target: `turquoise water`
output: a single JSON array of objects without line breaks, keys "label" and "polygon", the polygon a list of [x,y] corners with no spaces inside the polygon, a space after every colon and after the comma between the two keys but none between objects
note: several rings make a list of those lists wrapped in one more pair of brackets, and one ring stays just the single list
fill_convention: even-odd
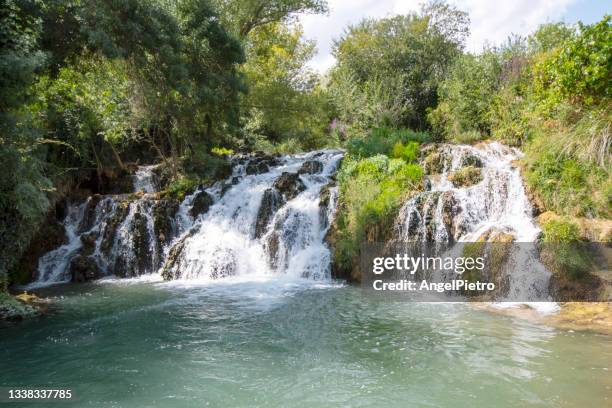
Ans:
[{"label": "turquoise water", "polygon": [[[509,317],[495,315],[460,304],[418,304],[372,298],[357,287],[301,281],[262,280],[249,282],[231,281],[205,285],[152,282],[112,282],[54,288],[49,294],[54,298],[54,313],[44,318],[0,327],[0,383],[4,385],[72,388],[78,399],[70,406],[87,407],[327,407],[332,406],[383,407],[605,407],[612,401],[612,341],[606,336],[557,330]],[[42,407],[41,403],[15,405]]]}]

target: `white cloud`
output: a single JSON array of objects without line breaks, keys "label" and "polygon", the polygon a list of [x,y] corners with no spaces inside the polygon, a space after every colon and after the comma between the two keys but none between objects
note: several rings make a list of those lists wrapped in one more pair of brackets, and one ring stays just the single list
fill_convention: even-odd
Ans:
[{"label": "white cloud", "polygon": [[[448,2],[469,13],[471,20],[471,34],[466,47],[472,51],[480,51],[485,43],[498,44],[506,40],[511,33],[526,35],[534,30],[540,24],[560,19],[565,13],[569,5],[578,0],[452,0]],[[309,64],[322,73],[334,64],[334,59],[331,55],[332,41],[340,37],[346,27],[350,24],[355,24],[365,17],[373,17],[377,18],[406,13],[420,9],[421,0],[328,0],[330,11],[329,16],[315,15],[305,15],[300,17],[306,37],[317,41],[318,53]]]}]

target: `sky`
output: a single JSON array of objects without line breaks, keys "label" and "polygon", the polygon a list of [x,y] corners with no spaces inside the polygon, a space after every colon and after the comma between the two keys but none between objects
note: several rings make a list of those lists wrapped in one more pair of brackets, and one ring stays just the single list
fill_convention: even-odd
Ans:
[{"label": "sky", "polygon": [[[466,44],[468,51],[479,52],[485,44],[499,44],[505,41],[511,33],[525,35],[533,31],[542,23],[561,21],[572,24],[580,20],[586,23],[592,23],[599,20],[607,13],[612,13],[612,0],[448,0],[449,3],[469,13],[471,21],[471,34]],[[301,15],[299,20],[303,27],[305,38],[317,41],[318,54],[308,63],[311,67],[322,73],[333,65],[334,59],[331,53],[333,40],[339,38],[348,25],[355,24],[365,17],[381,18],[419,10],[422,0],[328,0],[330,11],[328,15]]]}]

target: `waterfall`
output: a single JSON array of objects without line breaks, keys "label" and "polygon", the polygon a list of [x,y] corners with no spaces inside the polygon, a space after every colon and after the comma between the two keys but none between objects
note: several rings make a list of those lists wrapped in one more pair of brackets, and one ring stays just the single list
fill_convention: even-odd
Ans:
[{"label": "waterfall", "polygon": [[133,177],[133,187],[135,192],[139,192],[150,193],[156,191],[155,184],[155,175],[153,171],[156,166],[154,165],[147,166],[139,166],[136,171]]},{"label": "waterfall", "polygon": [[[523,154],[518,150],[493,142],[476,146],[458,145],[438,145],[424,162],[428,174],[426,191],[415,195],[404,204],[397,219],[395,234],[401,242],[443,243],[448,244],[467,242],[505,240],[520,243],[512,246],[510,269],[507,273],[508,278],[507,299],[540,300],[547,297],[550,274],[539,261],[535,242],[541,230],[534,221],[532,207],[526,195],[519,169],[514,164]],[[471,174],[473,178],[464,184],[457,182],[457,175]]]},{"label": "waterfall", "polygon": [[36,280],[31,287],[71,281],[85,281],[107,276],[131,277],[160,272],[165,279],[215,279],[235,275],[258,275],[281,274],[314,279],[327,279],[330,275],[330,252],[324,239],[335,211],[336,189],[333,178],[343,154],[339,151],[318,151],[300,155],[275,157],[258,154],[237,156],[232,159],[232,174],[228,179],[208,187],[200,187],[181,201],[160,198],[155,192],[156,183],[152,165],[139,167],[133,178],[134,195],[93,195],[84,202],[69,202],[68,213],[63,222],[68,239],[65,244],[43,255],[39,260]]},{"label": "waterfall", "polygon": [[[343,153],[336,151],[321,151],[298,156],[292,156],[256,161],[245,158],[238,159],[233,166],[232,185],[228,188],[216,186],[204,191],[217,199],[208,211],[194,220],[193,225],[178,239],[165,264],[162,273],[166,279],[214,279],[227,276],[283,274],[314,279],[326,279],[330,277],[330,252],[324,240],[335,206],[335,187],[328,187],[333,183],[332,179]],[[323,189],[329,189],[327,203],[321,199]]]}]

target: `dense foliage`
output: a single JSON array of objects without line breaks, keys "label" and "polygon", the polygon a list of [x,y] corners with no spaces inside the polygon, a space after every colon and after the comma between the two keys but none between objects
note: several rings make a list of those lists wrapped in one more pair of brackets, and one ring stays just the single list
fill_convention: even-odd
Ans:
[{"label": "dense foliage", "polygon": [[398,210],[404,200],[417,189],[423,175],[423,169],[415,162],[417,158],[419,142],[413,140],[402,143],[402,140],[410,140],[410,136],[420,136],[409,132],[390,132],[384,129],[375,129],[371,137],[377,139],[386,133],[390,139],[397,141],[381,151],[379,143],[370,146],[354,145],[350,147],[338,175],[339,193],[341,198],[336,225],[338,234],[335,240],[335,260],[342,273],[348,276],[358,257],[360,245],[367,240],[378,242],[388,239]]},{"label": "dense foliage", "polygon": [[13,266],[53,202],[67,192],[82,183],[95,190],[102,181],[129,171],[129,165],[140,162],[163,162],[170,175],[170,195],[179,195],[189,186],[223,172],[223,160],[213,153],[228,148],[253,148],[262,145],[270,149],[286,140],[299,140],[294,149],[321,145],[327,117],[322,108],[326,104],[316,76],[303,67],[312,54],[313,45],[303,40],[299,29],[289,27],[298,12],[325,12],[327,4],[322,0],[231,1],[185,0],[170,2],[159,0],[76,1],[4,0],[0,12],[0,157],[4,166],[0,178],[0,275]]},{"label": "dense foliage", "polygon": [[612,77],[612,29],[610,16],[606,16],[599,23],[575,28],[559,23],[543,25],[529,38],[513,38],[504,46],[486,50],[480,55],[467,54],[458,59],[440,86],[440,104],[428,114],[434,133],[447,139],[463,142],[492,137],[525,149],[525,175],[530,188],[540,200],[545,208],[572,216],[609,217],[612,200],[611,150],[610,127],[612,120],[610,109],[610,93]]},{"label": "dense foliage", "polygon": [[373,126],[407,127],[418,130],[427,129],[426,112],[437,105],[439,83],[446,74],[452,61],[459,56],[467,33],[469,20],[466,14],[439,2],[435,2],[423,8],[421,13],[404,15],[376,20],[366,19],[348,29],[342,37],[334,43],[334,52],[337,62],[330,75],[330,91],[333,96],[339,119],[349,126],[350,132],[364,134]]}]

